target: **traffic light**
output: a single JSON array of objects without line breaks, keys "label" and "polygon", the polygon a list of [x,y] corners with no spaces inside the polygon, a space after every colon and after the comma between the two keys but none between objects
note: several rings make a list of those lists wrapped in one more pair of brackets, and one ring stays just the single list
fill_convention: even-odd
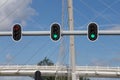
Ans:
[{"label": "traffic light", "polygon": [[60,25],[56,23],[54,24],[52,24],[51,29],[51,35],[50,35],[52,40],[54,41],[58,41],[60,39],[61,35]]},{"label": "traffic light", "polygon": [[35,74],[35,80],[42,80],[41,73],[40,71],[36,71]]},{"label": "traffic light", "polygon": [[97,39],[98,35],[98,27],[96,23],[90,23],[88,26],[88,36],[89,40],[94,41]]},{"label": "traffic light", "polygon": [[21,31],[21,26],[19,24],[15,24],[13,27],[13,31],[12,35],[13,33],[13,38],[15,41],[19,41],[21,38],[21,34],[22,36]]}]

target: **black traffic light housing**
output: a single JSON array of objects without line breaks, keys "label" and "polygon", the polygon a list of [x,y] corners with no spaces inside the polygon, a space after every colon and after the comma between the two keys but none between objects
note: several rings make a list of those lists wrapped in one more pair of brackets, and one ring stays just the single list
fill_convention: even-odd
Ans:
[{"label": "black traffic light housing", "polygon": [[36,71],[35,74],[35,80],[43,80],[41,76],[41,72],[40,71]]},{"label": "black traffic light housing", "polygon": [[15,24],[13,27],[13,33],[12,31],[13,36],[12,34],[14,40],[17,41],[19,41],[21,38],[22,32],[21,34],[22,31],[21,26],[19,24]]},{"label": "black traffic light housing", "polygon": [[51,25],[51,32],[50,36],[53,41],[58,41],[61,37],[61,32],[60,25],[56,23],[55,23]]},{"label": "black traffic light housing", "polygon": [[94,41],[97,39],[98,35],[98,27],[96,23],[90,23],[88,26],[88,36],[89,40]]}]

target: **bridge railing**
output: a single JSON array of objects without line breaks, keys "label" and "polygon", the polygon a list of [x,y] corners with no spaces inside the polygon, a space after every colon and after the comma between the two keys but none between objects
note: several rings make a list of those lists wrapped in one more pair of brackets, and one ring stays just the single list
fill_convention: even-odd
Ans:
[{"label": "bridge railing", "polygon": [[120,72],[120,67],[110,67],[106,66],[108,67],[98,66],[76,66],[77,71],[83,71],[81,70],[92,71],[92,70],[99,71],[107,71],[116,72]]}]

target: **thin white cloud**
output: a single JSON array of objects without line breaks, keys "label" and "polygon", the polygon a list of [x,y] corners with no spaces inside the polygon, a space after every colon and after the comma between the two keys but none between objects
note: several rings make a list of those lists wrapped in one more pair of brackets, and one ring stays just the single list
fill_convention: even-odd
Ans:
[{"label": "thin white cloud", "polygon": [[8,1],[4,0],[0,0],[0,30],[10,30],[13,24],[15,23],[19,23],[23,25],[24,27],[26,24],[26,20],[30,19],[30,17],[36,15],[37,13],[34,8],[33,9],[30,5],[32,4],[32,0],[18,0],[20,1],[16,0],[6,0]]},{"label": "thin white cloud", "polygon": [[115,26],[109,29],[110,30],[120,30],[120,25],[116,26]]},{"label": "thin white cloud", "polygon": [[120,62],[120,57],[116,57],[111,60],[115,62]]},{"label": "thin white cloud", "polygon": [[14,58],[13,57],[11,54],[7,54],[6,56],[6,60],[9,61],[10,61]]},{"label": "thin white cloud", "polygon": [[100,27],[108,27],[105,29],[110,30],[120,30],[120,24],[107,24],[103,25],[100,25]]},{"label": "thin white cloud", "polygon": [[93,59],[90,63],[89,65],[96,66],[107,66],[108,64],[108,62],[103,60],[97,59]]}]

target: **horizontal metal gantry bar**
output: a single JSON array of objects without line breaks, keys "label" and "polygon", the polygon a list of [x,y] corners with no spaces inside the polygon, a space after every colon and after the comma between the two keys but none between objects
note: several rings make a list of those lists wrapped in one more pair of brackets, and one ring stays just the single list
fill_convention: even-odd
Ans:
[{"label": "horizontal metal gantry bar", "polygon": [[[49,36],[50,35],[50,31],[22,31],[22,36]],[[88,33],[89,32],[85,30],[81,30],[79,31],[61,31],[61,34],[62,36],[67,35],[87,35]],[[98,35],[120,35],[120,30],[99,30],[98,33]],[[1,33],[0,31],[0,36],[12,36],[12,32],[10,31],[2,31]]]}]

